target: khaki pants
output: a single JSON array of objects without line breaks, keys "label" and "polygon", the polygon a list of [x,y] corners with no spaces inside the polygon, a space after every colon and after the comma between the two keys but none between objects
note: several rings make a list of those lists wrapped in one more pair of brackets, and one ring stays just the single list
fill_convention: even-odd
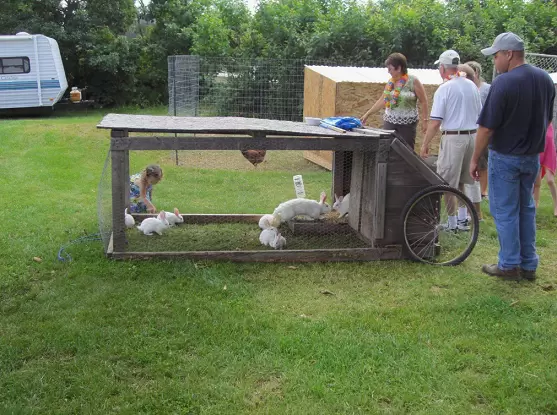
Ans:
[{"label": "khaki pants", "polygon": [[437,163],[437,172],[450,186],[458,189],[460,185],[469,184],[474,184],[474,181],[469,172],[470,163],[474,152],[475,134],[467,134],[453,135],[443,134],[441,140],[439,155]]}]

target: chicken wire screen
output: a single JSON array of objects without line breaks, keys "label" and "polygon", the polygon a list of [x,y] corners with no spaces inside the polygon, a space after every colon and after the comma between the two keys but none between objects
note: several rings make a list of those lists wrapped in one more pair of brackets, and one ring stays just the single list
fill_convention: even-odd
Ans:
[{"label": "chicken wire screen", "polygon": [[104,247],[105,252],[107,251],[112,234],[112,191],[111,168],[111,162],[110,151],[107,155],[99,183],[97,195],[97,211],[99,226],[99,231]]},{"label": "chicken wire screen", "polygon": [[358,66],[383,67],[384,63],[382,59],[364,61],[342,62],[323,59],[315,60],[292,59],[288,60],[215,57],[203,57],[190,55],[168,56],[168,69],[169,115],[192,116],[234,116],[282,120],[301,121],[303,117],[304,71],[305,65]]},{"label": "chicken wire screen", "polygon": [[[360,248],[369,247],[370,243],[349,225],[348,216],[350,195],[337,194],[337,204],[332,193],[333,173],[304,159],[302,151],[260,150],[236,151],[188,150],[179,152],[179,165],[174,164],[174,151],[130,151],[130,174],[139,173],[146,163],[155,162],[163,168],[164,179],[153,187],[152,201],[158,211],[173,212],[176,207],[184,221],[168,227],[138,229],[144,216],[135,214],[135,226],[126,229],[126,250],[132,252],[221,251],[288,249],[294,250],[315,249]],[[101,209],[102,229],[108,229],[110,209],[106,201],[98,203]],[[109,167],[104,171],[101,186],[105,187],[99,194],[110,195]],[[351,165],[346,163],[341,174],[349,178]],[[323,192],[327,199],[320,204]]]}]

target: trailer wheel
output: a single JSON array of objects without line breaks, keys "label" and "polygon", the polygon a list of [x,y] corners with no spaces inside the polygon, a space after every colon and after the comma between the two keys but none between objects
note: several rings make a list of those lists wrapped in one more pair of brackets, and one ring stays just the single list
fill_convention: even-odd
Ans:
[{"label": "trailer wheel", "polygon": [[[403,210],[401,223],[406,253],[413,260],[435,265],[458,265],[469,256],[477,242],[479,231],[479,222],[478,215],[470,199],[460,191],[447,185],[436,185],[424,189],[414,195],[407,203]],[[463,214],[463,207],[467,212],[467,221],[459,221],[456,227],[453,218],[449,224],[449,216],[457,215],[459,208]]]}]

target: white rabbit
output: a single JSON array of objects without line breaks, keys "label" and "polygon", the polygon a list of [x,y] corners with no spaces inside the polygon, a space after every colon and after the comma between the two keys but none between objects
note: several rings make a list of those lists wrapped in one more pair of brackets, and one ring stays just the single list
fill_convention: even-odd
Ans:
[{"label": "white rabbit", "polygon": [[339,217],[342,217],[348,213],[349,209],[350,193],[349,193],[344,196],[338,197],[335,193],[335,202],[332,207],[332,209],[337,211],[339,213]]},{"label": "white rabbit", "polygon": [[273,227],[262,230],[259,239],[262,244],[266,246],[269,246],[275,249],[283,249],[286,245],[286,239],[280,234],[276,228]]},{"label": "white rabbit", "polygon": [[270,245],[272,248],[277,249],[284,249],[285,246],[286,248],[286,238],[281,235],[281,233],[277,233],[274,240]]},{"label": "white rabbit", "polygon": [[274,216],[270,214],[265,214],[260,218],[259,223],[259,227],[262,229],[268,229],[280,224],[275,216]]},{"label": "white rabbit", "polygon": [[174,208],[174,213],[166,213],[166,217],[169,223],[169,226],[173,226],[177,224],[185,222],[184,221],[184,219],[177,208]]},{"label": "white rabbit", "polygon": [[162,236],[162,232],[170,226],[168,220],[166,219],[166,215],[165,211],[161,211],[156,218],[145,218],[137,228],[141,231],[146,235],[152,235],[154,232]]},{"label": "white rabbit", "polygon": [[308,216],[313,219],[318,219],[323,214],[330,212],[331,208],[325,201],[326,199],[326,194],[322,191],[319,203],[318,201],[311,200],[300,198],[289,200],[280,204],[273,212],[273,216],[280,221],[280,223],[290,220],[296,216],[303,215]]},{"label": "white rabbit", "polygon": [[128,208],[126,208],[125,211],[125,226],[128,228],[133,228],[135,224],[135,220],[134,220],[133,216],[128,213]]}]

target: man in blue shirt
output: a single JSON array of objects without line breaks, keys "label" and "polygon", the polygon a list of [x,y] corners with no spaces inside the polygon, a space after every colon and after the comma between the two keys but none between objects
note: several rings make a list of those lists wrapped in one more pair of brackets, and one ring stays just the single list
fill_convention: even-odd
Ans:
[{"label": "man in blue shirt", "polygon": [[476,138],[474,154],[470,166],[470,174],[478,179],[478,159],[489,143],[488,177],[490,210],[496,225],[500,247],[498,264],[482,266],[482,271],[486,274],[508,280],[535,280],[539,257],[536,253],[535,239],[536,235],[535,219],[536,211],[532,195],[534,183],[540,167],[539,156],[544,150],[546,129],[551,121],[555,94],[553,82],[547,73],[526,63],[524,59],[524,42],[516,34],[509,32],[498,35],[492,46],[481,51],[485,56],[493,56],[495,68],[501,75],[494,80],[478,121],[479,127]]}]

